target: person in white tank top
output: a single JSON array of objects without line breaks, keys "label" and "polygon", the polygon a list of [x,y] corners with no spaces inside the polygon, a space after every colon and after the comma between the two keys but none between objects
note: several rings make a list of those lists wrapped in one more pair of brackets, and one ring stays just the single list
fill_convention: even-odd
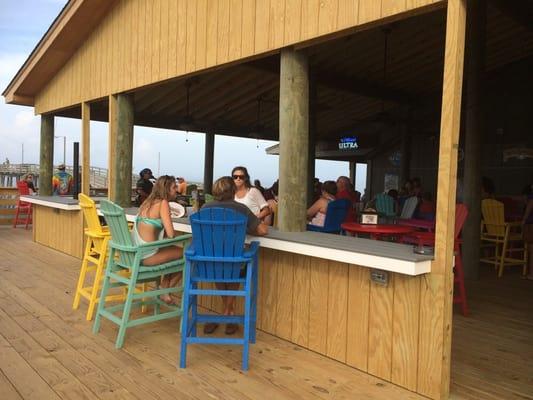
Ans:
[{"label": "person in white tank top", "polygon": [[335,196],[337,192],[337,187],[335,181],[326,181],[322,186],[322,191],[321,196],[307,211],[307,217],[310,225],[322,227],[324,226],[327,209],[329,202],[335,200]]},{"label": "person in white tank top", "polygon": [[270,208],[260,191],[256,188],[251,186],[250,177],[246,168],[241,166],[239,166],[232,169],[232,177],[236,186],[235,201],[246,205],[252,212],[255,215],[261,220],[270,214]]}]

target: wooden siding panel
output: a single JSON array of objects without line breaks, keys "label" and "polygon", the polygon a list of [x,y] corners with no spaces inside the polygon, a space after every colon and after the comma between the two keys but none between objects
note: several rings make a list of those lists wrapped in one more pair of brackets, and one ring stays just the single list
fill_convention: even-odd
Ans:
[{"label": "wooden siding panel", "polygon": [[301,39],[307,39],[318,36],[318,32],[319,10],[320,4],[319,0],[306,0],[302,2],[302,24]]},{"label": "wooden siding panel", "polygon": [[175,0],[171,0],[169,4],[168,12],[169,16],[168,46],[168,71],[169,77],[177,75],[177,47],[178,25],[178,13],[177,8],[178,4]]},{"label": "wooden siding panel", "polygon": [[196,69],[202,69],[206,67],[207,39],[207,0],[198,0],[197,5],[197,14],[196,19],[197,23],[196,38]]},{"label": "wooden siding panel", "polygon": [[264,249],[266,262],[264,262],[264,267],[262,289],[263,290],[262,303],[264,310],[262,314],[262,329],[268,332],[274,333],[276,330],[276,316],[275,312],[277,305],[277,274],[278,270],[277,265],[278,252],[270,249]]},{"label": "wooden siding panel", "polygon": [[256,22],[254,39],[255,37],[255,54],[262,53],[268,49],[269,37],[269,27],[270,19],[269,15],[270,11],[270,6],[268,1],[264,0],[257,0],[256,5],[256,16],[255,20]]},{"label": "wooden siding panel", "polygon": [[348,301],[348,265],[343,263],[329,261],[329,277],[328,286],[333,289],[329,291],[327,301],[328,318],[327,319],[327,356],[342,362],[346,363],[347,335]]},{"label": "wooden siding panel", "polygon": [[218,17],[218,43],[217,60],[217,64],[222,64],[226,63],[229,59],[229,31],[230,9],[230,5],[229,0],[219,0]]},{"label": "wooden siding panel", "polygon": [[218,0],[208,0],[207,9],[207,37],[206,60],[206,66],[208,67],[213,66],[217,64],[217,54],[218,22]]},{"label": "wooden siding panel", "polygon": [[394,291],[393,337],[392,354],[392,371],[391,378],[392,382],[413,391],[416,391],[417,377],[417,362],[418,356],[420,293],[420,282],[421,278],[395,274]]},{"label": "wooden siding panel", "polygon": [[381,16],[381,0],[359,0],[359,12],[358,16],[359,18],[358,23],[361,24],[370,22],[379,19]]},{"label": "wooden siding panel", "polygon": [[370,291],[369,269],[353,265],[349,265],[348,290],[347,347],[346,363],[364,371],[368,370],[368,343],[369,321]]},{"label": "wooden siding panel", "polygon": [[294,290],[293,289],[293,276],[294,272],[293,265],[294,254],[285,252],[279,252],[277,261],[277,289],[276,320],[276,335],[281,338],[290,340],[292,336],[292,307]]},{"label": "wooden siding panel", "polygon": [[269,26],[269,36],[268,47],[269,49],[278,48],[283,45],[285,25],[285,0],[270,0],[270,11],[269,15],[270,19]]},{"label": "wooden siding panel", "polygon": [[302,0],[290,0],[286,2],[285,11],[285,22],[284,41],[284,45],[295,43],[299,41],[301,36],[302,16]]},{"label": "wooden siding panel", "polygon": [[319,15],[319,27],[318,25],[319,34],[324,34],[332,32],[336,30],[338,22],[338,0],[320,0]]},{"label": "wooden siding panel", "polygon": [[229,60],[236,60],[241,57],[242,45],[242,41],[243,5],[242,0],[231,0],[230,4],[230,8],[229,37]]},{"label": "wooden siding panel", "polygon": [[381,14],[382,18],[403,12],[406,10],[406,0],[381,0],[382,2],[382,7]]},{"label": "wooden siding panel", "polygon": [[328,260],[313,258],[311,262],[310,273],[310,284],[309,331],[309,337],[308,341],[310,349],[322,354],[326,354],[327,348],[327,340],[326,342],[327,333],[328,301],[327,303],[329,284],[329,275]]},{"label": "wooden siding panel", "polygon": [[197,5],[196,0],[187,0],[186,5],[187,24],[186,31],[186,64],[185,71],[188,72],[194,71],[196,68],[196,13]]},{"label": "wooden siding panel", "polygon": [[310,289],[310,257],[302,257],[294,257],[294,280],[293,284],[294,296],[292,306],[292,334],[291,341],[302,346],[308,347],[309,325]]},{"label": "wooden siding panel", "polygon": [[338,13],[338,29],[340,29],[357,25],[359,9],[359,0],[339,0]]},{"label": "wooden siding panel", "polygon": [[178,0],[178,21],[177,54],[177,75],[185,74],[186,69],[186,60],[187,38],[187,5],[186,0]]},{"label": "wooden siding panel", "polygon": [[35,104],[36,112],[41,113],[104,97],[110,94],[132,89],[220,64],[261,53],[322,35],[373,21],[384,16],[428,5],[442,0],[237,0],[121,0],[111,10],[65,65],[36,96]]},{"label": "wooden siding panel", "polygon": [[249,56],[254,54],[255,46],[255,29],[256,7],[256,0],[243,0],[242,7],[242,46],[241,50],[243,56]]},{"label": "wooden siding panel", "polygon": [[390,381],[391,377],[392,347],[393,300],[394,288],[394,275],[390,274],[388,286],[384,286],[371,282],[370,288],[369,327],[369,333],[368,338],[369,342],[368,355],[368,373]]},{"label": "wooden siding panel", "polygon": [[165,79],[170,76],[168,68],[168,64],[169,54],[168,50],[170,46],[169,39],[169,16],[170,0],[161,0],[160,19],[160,25],[159,48],[159,79]]}]

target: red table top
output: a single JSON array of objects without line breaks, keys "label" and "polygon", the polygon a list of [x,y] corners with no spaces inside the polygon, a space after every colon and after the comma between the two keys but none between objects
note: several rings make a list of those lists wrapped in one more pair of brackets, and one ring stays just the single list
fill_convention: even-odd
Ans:
[{"label": "red table top", "polygon": [[341,226],[344,230],[353,233],[384,234],[405,234],[413,232],[416,229],[413,227],[400,225],[388,224],[375,224],[377,225],[370,224],[348,223],[343,223]]},{"label": "red table top", "polygon": [[435,226],[435,221],[418,219],[398,219],[397,222],[401,225],[413,227],[430,230],[434,230]]}]

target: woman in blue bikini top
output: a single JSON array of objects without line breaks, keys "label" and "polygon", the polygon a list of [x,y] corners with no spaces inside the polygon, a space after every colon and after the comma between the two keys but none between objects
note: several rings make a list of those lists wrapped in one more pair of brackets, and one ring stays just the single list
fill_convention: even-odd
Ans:
[{"label": "woman in blue bikini top", "polygon": [[[175,178],[173,176],[165,175],[159,178],[154,185],[151,193],[141,206],[135,222],[132,234],[132,238],[135,244],[141,244],[162,239],[164,237],[171,238],[175,236],[171,218],[169,202],[175,199],[177,194],[177,187]],[[144,266],[158,265],[164,263],[182,258],[183,251],[181,247],[172,245],[160,249],[145,255],[142,262]],[[163,276],[160,287],[167,288],[176,285],[180,277],[180,273]],[[168,294],[160,296],[162,300],[168,303],[173,302]]]}]

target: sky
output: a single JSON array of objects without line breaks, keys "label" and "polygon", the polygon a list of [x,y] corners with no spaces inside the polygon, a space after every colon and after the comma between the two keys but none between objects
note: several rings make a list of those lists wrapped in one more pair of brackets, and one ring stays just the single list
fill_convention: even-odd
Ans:
[{"label": "sky", "polygon": [[[0,91],[4,90],[66,3],[66,0],[0,0]],[[146,167],[151,168],[155,175],[168,174],[185,177],[189,181],[203,181],[204,151],[205,134],[139,127],[134,127],[133,171],[135,173]],[[233,167],[237,165],[243,165],[247,167],[252,179],[260,179],[263,186],[268,187],[278,178],[278,156],[267,155],[264,150],[277,142],[270,141],[216,136],[215,143],[214,178],[230,174]],[[2,96],[0,105],[0,163],[7,158],[12,163],[39,163],[40,117],[34,115],[34,108],[6,104]],[[65,157],[67,165],[72,165],[72,154],[73,142],[81,142],[81,120],[55,117],[55,129],[54,164],[60,164]],[[107,124],[93,121],[91,125],[91,166],[107,168],[108,147],[107,142]],[[317,160],[315,168],[317,177],[322,181],[335,179],[341,175],[349,175],[349,167],[347,162]],[[356,189],[363,192],[367,166],[358,165]],[[66,151],[64,152],[64,137],[66,137]]]}]

